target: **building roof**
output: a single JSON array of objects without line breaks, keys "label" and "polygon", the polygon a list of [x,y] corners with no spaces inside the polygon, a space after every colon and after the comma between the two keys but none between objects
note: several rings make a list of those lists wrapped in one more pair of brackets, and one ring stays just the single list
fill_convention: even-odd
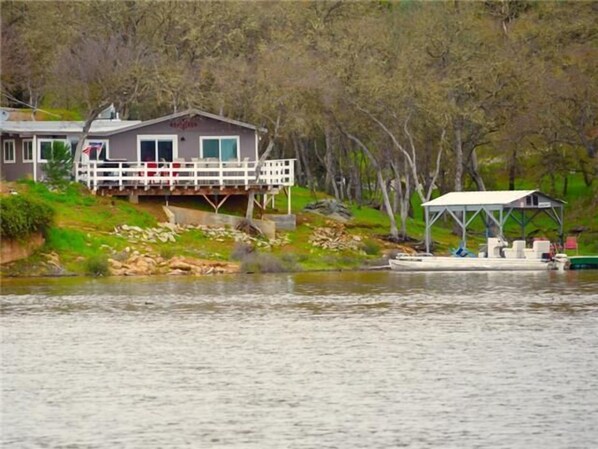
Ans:
[{"label": "building roof", "polygon": [[[266,129],[253,125],[195,109],[190,109],[181,112],[146,121],[132,120],[116,120],[96,119],[92,124],[89,134],[107,136],[148,126],[166,121],[188,116],[200,116],[226,123],[262,132],[266,132]],[[82,121],[0,121],[0,131],[8,133],[31,134],[75,134],[81,132],[84,124]]]},{"label": "building roof", "polygon": [[[0,123],[0,131],[8,133],[33,134],[74,134],[82,132],[84,122],[80,121],[5,121]],[[100,119],[93,122],[89,134],[104,133],[129,127],[141,123],[140,121],[125,120],[104,120]]]},{"label": "building roof", "polygon": [[243,122],[232,119],[222,116],[198,110],[199,109],[189,109],[184,111],[154,119],[141,122],[128,127],[110,131],[105,133],[105,135],[110,135],[132,130],[139,128],[148,126],[170,120],[190,115],[193,116],[200,116],[238,126],[262,132],[268,131],[264,128],[263,128]]},{"label": "building roof", "polygon": [[563,201],[551,198],[547,195],[542,193],[537,190],[514,190],[512,191],[480,191],[458,192],[451,192],[441,196],[433,200],[423,203],[422,206],[426,207],[475,206],[487,206],[491,205],[502,206],[507,206],[532,194],[537,193],[553,201],[563,203]]}]

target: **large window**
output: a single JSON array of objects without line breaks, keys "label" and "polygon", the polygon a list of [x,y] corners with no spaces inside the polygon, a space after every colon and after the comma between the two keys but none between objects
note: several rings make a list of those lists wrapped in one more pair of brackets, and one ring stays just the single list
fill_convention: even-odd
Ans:
[{"label": "large window", "polygon": [[22,141],[22,158],[23,162],[33,162],[33,143],[32,139],[25,139],[23,140]]},{"label": "large window", "polygon": [[67,140],[63,139],[39,139],[39,150],[40,162],[47,162],[52,156],[52,146],[54,142],[60,142],[70,147],[70,145]]},{"label": "large window", "polygon": [[138,136],[138,148],[139,160],[144,162],[151,161],[172,162],[177,157],[176,136],[142,136]]},{"label": "large window", "polygon": [[200,137],[200,155],[202,159],[213,158],[223,161],[239,161],[239,136],[227,136],[225,137]]},{"label": "large window", "polygon": [[15,163],[15,141],[13,140],[5,140],[3,143],[3,158],[5,163]]}]

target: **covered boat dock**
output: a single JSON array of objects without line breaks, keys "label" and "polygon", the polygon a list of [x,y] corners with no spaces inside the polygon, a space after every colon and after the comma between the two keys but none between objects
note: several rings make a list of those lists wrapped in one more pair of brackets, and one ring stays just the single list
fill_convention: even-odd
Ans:
[{"label": "covered boat dock", "polygon": [[551,197],[537,190],[518,190],[514,191],[486,191],[452,192],[422,204],[425,212],[425,239],[426,251],[430,252],[431,228],[437,220],[447,212],[461,228],[463,245],[466,244],[467,229],[476,217],[482,214],[486,224],[487,236],[489,233],[489,228],[493,223],[498,229],[498,235],[502,236],[505,225],[509,219],[519,224],[521,229],[521,238],[525,240],[525,227],[539,214],[544,213],[558,225],[560,244],[563,240],[563,218],[565,202]]}]

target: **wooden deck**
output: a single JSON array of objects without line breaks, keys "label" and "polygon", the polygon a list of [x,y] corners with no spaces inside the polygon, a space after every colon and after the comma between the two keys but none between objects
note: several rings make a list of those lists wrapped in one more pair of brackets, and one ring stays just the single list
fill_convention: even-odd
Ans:
[{"label": "wooden deck", "polygon": [[85,164],[81,163],[77,164],[76,180],[85,184],[95,193],[103,195],[124,196],[133,194],[143,196],[168,195],[245,195],[252,192],[276,194],[280,189],[294,185],[294,159],[264,161],[259,171],[259,176],[256,176],[257,162],[218,162],[204,161],[184,162],[180,161],[159,163],[153,162],[107,161],[95,161]]}]

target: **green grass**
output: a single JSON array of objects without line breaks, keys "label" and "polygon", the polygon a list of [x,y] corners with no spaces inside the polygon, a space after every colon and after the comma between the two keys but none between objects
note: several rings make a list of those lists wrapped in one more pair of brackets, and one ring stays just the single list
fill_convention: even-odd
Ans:
[{"label": "green grass", "polygon": [[[174,243],[132,243],[111,233],[116,226],[127,224],[144,228],[157,226],[157,220],[147,209],[155,213],[160,209],[157,204],[135,205],[121,199],[100,197],[89,194],[83,186],[71,184],[63,191],[49,190],[45,185],[23,180],[17,187],[21,194],[49,205],[55,210],[55,226],[50,228],[43,252],[58,252],[62,264],[68,272],[82,274],[93,271],[88,265],[101,269],[101,261],[109,257],[118,257],[128,247],[168,258],[182,256],[223,261],[228,261],[236,246],[232,238],[219,241],[208,238],[201,230],[192,230],[181,234]],[[384,252],[396,247],[380,238],[389,234],[389,220],[385,213],[367,206],[350,205],[354,218],[345,225],[345,231],[361,237],[363,244],[360,251],[331,251],[315,247],[308,241],[315,228],[329,225],[329,219],[320,215],[303,212],[304,207],[315,200],[329,197],[322,193],[314,193],[305,188],[292,187],[292,213],[297,214],[297,230],[286,233],[289,243],[284,246],[260,251],[280,260],[287,269],[300,270],[344,270],[357,268],[367,262],[379,260]],[[573,226],[584,226],[589,230],[582,232],[580,239],[580,254],[598,253],[598,215],[596,211],[596,200],[591,190],[584,186],[580,176],[570,178],[565,213],[565,233]],[[437,253],[447,253],[451,247],[457,247],[461,237],[453,234],[453,219],[441,219],[432,227],[432,236]],[[413,196],[414,218],[407,219],[407,230],[409,237],[422,241],[425,228],[420,200]],[[476,219],[468,232],[468,247],[475,252],[478,244],[485,243],[484,225],[481,219]],[[527,227],[526,232],[537,231],[552,238],[556,227],[553,221],[539,216]],[[243,215],[246,207],[245,199],[232,199],[221,208],[222,213]],[[198,199],[172,199],[171,204],[211,211],[211,207]],[[287,196],[282,192],[276,199],[274,209],[267,212],[287,213]],[[518,237],[519,225],[508,224],[506,235]],[[534,189],[532,183],[519,185],[518,189]],[[30,259],[33,263],[44,261],[38,255]],[[15,264],[22,267],[27,272],[26,264]],[[503,188],[498,182],[496,188]]]},{"label": "green grass", "polygon": [[143,227],[156,226],[156,220],[153,216],[136,208],[125,200],[114,198],[97,197],[89,194],[83,185],[73,183],[68,185],[64,191],[51,190],[44,184],[31,181],[21,181],[20,184],[23,188],[23,194],[31,198],[40,200],[52,206],[56,213],[56,224],[61,227],[75,227],[79,229],[85,229],[108,232],[113,230],[117,226],[125,224]]}]

